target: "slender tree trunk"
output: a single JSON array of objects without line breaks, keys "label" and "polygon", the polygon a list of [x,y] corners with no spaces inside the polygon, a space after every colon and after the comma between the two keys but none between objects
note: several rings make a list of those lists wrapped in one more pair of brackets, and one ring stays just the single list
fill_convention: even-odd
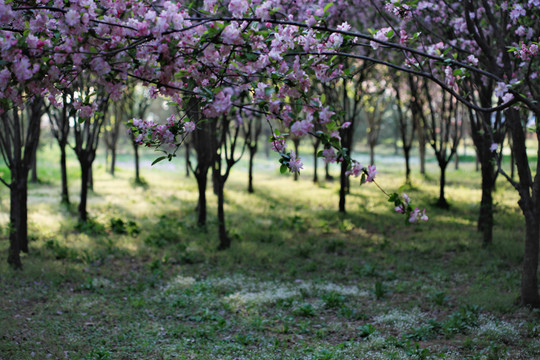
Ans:
[{"label": "slender tree trunk", "polygon": [[32,160],[31,171],[30,182],[35,184],[38,183],[39,183],[39,181],[37,173],[37,149],[36,147],[36,152],[33,157]]},{"label": "slender tree trunk", "polygon": [[[298,150],[300,141],[299,139],[294,139],[293,142],[295,150],[296,156],[297,158],[299,155]],[[298,181],[298,172],[294,172],[294,181]]]},{"label": "slender tree trunk", "polygon": [[446,163],[439,162],[440,170],[441,171],[440,178],[440,193],[439,198],[437,204],[438,207],[446,209],[450,206],[449,205],[445,198],[445,191],[446,173],[445,175],[447,163],[446,165]]},{"label": "slender tree trunk", "polygon": [[[520,288],[521,302],[524,305],[534,307],[540,307],[540,298],[538,292],[538,280],[537,273],[538,269],[540,236],[540,179],[538,173],[533,180],[531,168],[529,166],[524,134],[522,125],[520,115],[518,110],[511,109],[506,112],[506,116],[512,136],[512,140],[516,165],[519,177],[518,189],[520,197],[518,203],[524,215],[526,229],[522,273],[521,290]],[[540,149],[537,149],[537,156],[540,156]],[[540,163],[540,159],[536,164]]]},{"label": "slender tree trunk", "polygon": [[140,163],[139,158],[138,145],[134,142],[132,142],[134,153],[135,173],[135,183],[137,184],[141,183],[140,174]]},{"label": "slender tree trunk", "polygon": [[195,175],[197,181],[199,194],[198,199],[197,209],[198,215],[198,226],[205,226],[206,224],[207,211],[206,206],[206,198],[207,176],[207,170]]},{"label": "slender tree trunk", "polygon": [[342,163],[341,161],[340,181],[339,202],[339,212],[345,213],[346,211],[346,204],[347,184],[347,175],[346,177],[345,173],[347,170],[347,165],[345,161],[343,161]]},{"label": "slender tree trunk", "polygon": [[61,157],[60,159],[61,173],[61,203],[66,204],[70,204],[69,195],[68,185],[67,170],[66,149],[66,145],[67,144],[64,143],[60,144]]},{"label": "slender tree trunk", "polygon": [[254,158],[256,151],[256,147],[249,146],[248,148],[249,152],[249,156],[248,175],[248,193],[254,193],[253,182],[253,170]]},{"label": "slender tree trunk", "polygon": [[373,165],[375,162],[374,155],[375,157],[374,152],[374,145],[373,147],[371,143],[369,144],[370,150],[370,165]]},{"label": "slender tree trunk", "polygon": [[116,157],[116,148],[112,148],[111,151],[111,160],[110,169],[110,173],[113,177],[115,175],[115,171]]},{"label": "slender tree trunk", "polygon": [[20,259],[20,251],[28,253],[27,214],[27,172],[22,171],[24,174],[15,174],[11,184],[10,197],[11,202],[10,209],[10,233],[9,237],[10,241],[10,246],[8,252],[8,262],[14,269],[22,269],[22,263]]},{"label": "slender tree trunk", "polygon": [[526,233],[525,237],[525,246],[523,262],[521,288],[521,300],[522,304],[534,307],[540,307],[540,298],[538,292],[538,282],[537,273],[539,257],[540,221],[539,217],[540,213],[537,205],[535,212],[533,208],[535,204],[529,204],[525,205],[528,209],[523,211],[525,216]]},{"label": "slender tree trunk", "polygon": [[190,176],[189,160],[190,158],[190,145],[188,142],[185,146],[185,176],[188,177]]},{"label": "slender tree trunk", "polygon": [[91,165],[88,165],[85,161],[81,161],[80,165],[81,167],[81,187],[80,202],[78,207],[79,221],[84,222],[88,220],[87,205],[87,199],[89,186]]},{"label": "slender tree trunk", "polygon": [[316,141],[314,145],[314,169],[313,182],[316,183],[318,182],[318,176],[317,172],[318,168],[318,161],[317,152],[318,154],[319,141]]},{"label": "slender tree trunk", "polygon": [[406,179],[406,183],[409,184],[410,184],[410,175],[411,171],[410,166],[410,148],[406,147],[403,148],[405,161],[406,173],[405,175]]},{"label": "slender tree trunk", "polygon": [[94,191],[93,171],[93,167],[92,164],[90,164],[88,170],[87,186],[90,191]]},{"label": "slender tree trunk", "polygon": [[422,125],[421,123],[417,126],[418,138],[418,148],[419,152],[420,170],[420,174],[424,175],[426,174],[425,167],[426,145],[425,137],[425,133]]},{"label": "slender tree trunk", "polygon": [[494,189],[495,175],[495,171],[491,156],[488,155],[486,161],[483,161],[481,166],[482,174],[482,194],[477,229],[483,233],[483,244],[486,246],[492,243],[493,223],[493,196],[492,194]]},{"label": "slender tree trunk", "polygon": [[221,179],[216,181],[217,185],[217,197],[218,201],[217,212],[218,221],[219,245],[218,249],[221,250],[228,249],[231,244],[231,240],[227,235],[225,218],[224,205],[224,184]]},{"label": "slender tree trunk", "polygon": [[459,170],[459,155],[456,150],[455,157],[455,163],[454,161],[455,166],[455,170]]},{"label": "slender tree trunk", "polygon": [[330,175],[329,170],[329,163],[326,163],[325,166],[325,180],[328,181],[333,181],[333,176]]}]

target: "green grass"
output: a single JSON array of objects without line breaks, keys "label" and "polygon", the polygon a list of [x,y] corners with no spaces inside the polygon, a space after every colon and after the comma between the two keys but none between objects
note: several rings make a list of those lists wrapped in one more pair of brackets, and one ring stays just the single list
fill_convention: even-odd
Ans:
[{"label": "green grass", "polygon": [[[298,182],[293,182],[290,176],[279,176],[275,161],[259,157],[254,194],[247,194],[246,164],[242,161],[226,186],[226,217],[233,244],[230,250],[217,252],[216,198],[208,187],[209,215],[207,228],[196,226],[196,185],[193,178],[184,178],[181,160],[142,170],[149,187],[132,186],[132,169],[119,168],[115,178],[105,173],[102,163],[95,165],[95,192],[90,194],[89,206],[92,222],[84,227],[77,225],[74,210],[59,206],[58,170],[54,151],[45,149],[40,158],[40,177],[44,183],[31,186],[29,201],[30,254],[23,257],[24,270],[16,273],[0,262],[0,359],[483,359],[531,359],[540,357],[540,313],[517,307],[525,225],[517,205],[517,194],[501,180],[497,185],[494,245],[483,249],[475,224],[480,196],[480,176],[468,162],[459,170],[448,169],[448,211],[431,206],[438,194],[437,169],[430,165],[427,177],[418,176],[416,167],[412,186],[403,187],[402,164],[380,165],[379,181],[384,188],[409,192],[416,206],[428,208],[429,222],[415,226],[405,226],[402,217],[393,213],[385,198],[373,185],[361,186],[354,180],[347,201],[347,214],[337,213],[338,183],[312,184],[309,163]],[[6,256],[9,195],[5,189],[0,190],[0,252]],[[72,202],[78,202],[77,163],[70,157],[70,186]],[[122,166],[132,161],[128,154],[120,157]]]}]

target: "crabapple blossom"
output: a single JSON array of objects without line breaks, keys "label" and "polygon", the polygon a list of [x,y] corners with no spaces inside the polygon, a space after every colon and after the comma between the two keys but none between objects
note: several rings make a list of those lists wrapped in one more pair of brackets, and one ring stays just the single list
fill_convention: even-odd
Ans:
[{"label": "crabapple blossom", "polygon": [[301,169],[303,169],[303,164],[299,158],[296,158],[296,155],[294,151],[291,151],[290,154],[290,160],[288,164],[288,168],[289,167],[291,172],[300,172]]}]

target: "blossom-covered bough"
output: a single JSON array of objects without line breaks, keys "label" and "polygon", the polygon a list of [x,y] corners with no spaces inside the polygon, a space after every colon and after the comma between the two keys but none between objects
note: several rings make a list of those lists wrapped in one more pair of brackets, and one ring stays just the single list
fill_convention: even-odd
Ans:
[{"label": "blossom-covered bough", "polygon": [[[170,158],[186,135],[200,125],[190,119],[188,105],[196,104],[207,121],[239,112],[255,112],[271,120],[277,120],[297,136],[312,134],[321,138],[324,158],[347,162],[350,173],[372,181],[376,168],[363,167],[349,157],[340,144],[335,132],[345,125],[333,108],[308,92],[313,78],[325,82],[351,75],[339,59],[372,61],[396,70],[430,79],[474,111],[484,112],[504,110],[520,104],[539,115],[537,82],[532,78],[538,67],[538,7],[537,0],[522,0],[509,5],[506,1],[451,2],[449,8],[444,1],[368,1],[390,25],[372,31],[371,35],[356,31],[347,23],[333,24],[331,18],[352,8],[357,0],[336,1],[334,5],[316,1],[242,0],[193,2],[187,1],[40,0],[28,1],[0,0],[0,49],[3,68],[0,72],[0,112],[22,106],[32,96],[45,96],[51,104],[61,105],[62,92],[82,73],[91,72],[97,84],[106,88],[112,100],[120,98],[123,84],[131,77],[147,85],[152,96],[165,96],[188,115],[179,120],[157,125],[141,119],[132,122],[132,129],[141,143],[161,148]],[[519,119],[510,121],[511,134],[522,149],[517,149],[520,183],[513,183],[520,194],[527,225],[527,250],[537,255],[525,260],[528,267],[538,263],[540,179],[527,178],[528,165]],[[483,81],[498,83],[499,102],[493,106],[476,103],[474,96],[476,87],[467,93],[463,90],[472,73]],[[272,141],[284,170],[299,171],[303,166],[295,153],[285,151],[285,134],[274,131]],[[437,38],[437,33],[422,35],[418,24],[424,26],[443,21],[468,30],[470,37]],[[393,194],[388,194],[397,212],[406,213],[408,222],[426,218],[424,212],[412,208],[410,201]],[[479,33],[483,26],[492,27],[489,40],[496,43],[496,54],[491,56],[482,42],[487,38]],[[539,304],[536,284],[525,296],[522,288],[522,301],[527,304]],[[510,31],[494,33],[496,23],[507,18]],[[512,32],[526,41],[508,43],[503,35]],[[529,272],[525,281],[530,290],[537,270]],[[376,50],[375,54],[367,55],[360,50],[366,46]],[[81,98],[81,111],[92,107]],[[453,19],[464,13],[468,15],[461,22]],[[314,123],[321,125],[316,133],[311,131]],[[515,54],[506,52],[506,45],[512,46]],[[430,11],[440,17],[424,14]]]}]

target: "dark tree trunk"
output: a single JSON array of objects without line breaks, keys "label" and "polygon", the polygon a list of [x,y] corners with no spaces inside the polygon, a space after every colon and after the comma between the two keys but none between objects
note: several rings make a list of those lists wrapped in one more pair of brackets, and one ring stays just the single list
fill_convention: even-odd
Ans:
[{"label": "dark tree trunk", "polygon": [[437,206],[441,208],[445,209],[449,208],[449,204],[445,198],[445,190],[446,176],[445,172],[446,172],[447,163],[445,162],[439,162],[440,172],[441,170],[440,179],[440,193],[439,198],[437,202]]},{"label": "dark tree trunk", "polygon": [[198,197],[198,202],[197,206],[198,218],[197,222],[199,226],[205,226],[207,214],[206,201],[207,174],[208,168],[200,173],[195,173],[196,180],[197,180],[199,196]]},{"label": "dark tree trunk", "polygon": [[115,147],[111,149],[111,160],[110,169],[110,173],[113,177],[115,175],[115,171],[116,157],[116,147]]},{"label": "dark tree trunk", "polygon": [[36,131],[37,135],[37,143],[33,152],[31,162],[31,173],[30,182],[35,184],[40,182],[39,181],[37,171],[37,151],[39,144],[39,140],[41,132],[41,127],[39,124],[38,127]]},{"label": "dark tree trunk", "polygon": [[313,142],[314,156],[314,169],[313,182],[316,183],[318,182],[318,159],[317,155],[320,143],[320,141],[318,138]]},{"label": "dark tree trunk", "polygon": [[374,156],[375,156],[374,153],[374,145],[373,147],[370,143],[370,165],[373,165],[375,163]]},{"label": "dark tree trunk", "polygon": [[254,193],[253,180],[253,171],[254,157],[257,150],[257,146],[248,146],[249,154],[248,176],[248,193]]},{"label": "dark tree trunk", "polygon": [[190,145],[191,144],[187,143],[185,145],[185,176],[188,177],[190,176],[189,160],[190,158]]},{"label": "dark tree trunk", "polygon": [[[521,287],[520,292],[522,304],[527,306],[536,307],[540,307],[540,298],[538,292],[538,280],[537,273],[538,269],[540,234],[540,179],[537,173],[533,181],[526,151],[525,137],[519,111],[512,109],[506,112],[512,137],[516,166],[519,177],[519,182],[517,185],[520,197],[518,203],[524,215],[526,228]],[[537,171],[540,164],[540,158],[537,161]],[[537,149],[537,156],[540,156],[540,149]]]},{"label": "dark tree trunk", "polygon": [[[296,138],[294,139],[293,140],[294,148],[295,150],[296,156],[298,159],[299,155],[298,149],[299,147],[300,139]],[[298,172],[294,172],[294,181],[298,181]]]},{"label": "dark tree trunk", "polygon": [[134,152],[135,173],[135,182],[136,184],[140,184],[141,183],[140,172],[140,162],[139,157],[138,146],[133,140],[132,144]]},{"label": "dark tree trunk", "polygon": [[425,130],[424,130],[422,125],[417,126],[418,136],[418,146],[419,154],[420,170],[420,174],[424,175],[426,174],[425,167],[426,144],[425,137]]},{"label": "dark tree trunk", "polygon": [[231,240],[227,235],[225,218],[224,205],[224,184],[220,179],[216,181],[217,198],[218,202],[217,206],[218,228],[219,239],[219,243],[218,250],[224,250],[229,248],[231,244]]},{"label": "dark tree trunk", "polygon": [[92,164],[91,162],[88,168],[87,186],[90,191],[94,191],[93,171],[93,169]]},{"label": "dark tree trunk", "polygon": [[459,155],[456,151],[455,156],[455,163],[454,161],[455,166],[455,170],[458,170],[459,168]]},{"label": "dark tree trunk", "polygon": [[405,175],[406,179],[406,183],[409,184],[410,182],[410,175],[411,171],[410,166],[410,149],[409,147],[405,147],[403,148],[405,161],[406,173]]},{"label": "dark tree trunk", "polygon": [[10,241],[10,245],[8,253],[8,262],[14,269],[22,269],[22,264],[20,258],[20,251],[28,253],[27,211],[27,173],[24,175],[24,179],[20,176],[14,177],[11,184],[10,197],[11,202],[10,209],[10,228],[11,226],[9,237]]},{"label": "dark tree trunk", "polygon": [[329,170],[329,163],[326,163],[325,166],[325,180],[328,181],[333,181],[333,176],[330,175]]},{"label": "dark tree trunk", "polygon": [[[493,223],[493,193],[496,174],[495,171],[492,156],[488,156],[487,160],[482,162],[481,171],[482,169],[482,193],[477,229],[483,233],[483,244],[486,246],[492,243]],[[488,150],[489,154],[489,149],[483,149],[483,151]]]},{"label": "dark tree trunk", "polygon": [[538,282],[537,273],[539,256],[538,255],[539,250],[540,224],[538,205],[536,210],[531,208],[535,205],[533,203],[522,206],[528,209],[523,211],[525,216],[526,233],[525,238],[525,245],[523,262],[521,288],[521,304],[533,307],[540,307],[540,298],[538,292]]},{"label": "dark tree trunk", "polygon": [[30,182],[35,184],[38,183],[39,183],[39,181],[37,173],[37,149],[36,147],[36,152],[33,157],[32,159],[31,172],[30,178]]},{"label": "dark tree trunk", "polygon": [[66,149],[66,144],[64,143],[60,144],[61,158],[60,156],[61,176],[61,203],[65,204],[69,204],[70,203],[69,196],[68,183],[67,172]]},{"label": "dark tree trunk", "polygon": [[87,199],[89,186],[91,165],[89,165],[84,161],[80,161],[81,173],[81,187],[80,202],[78,207],[79,221],[84,222],[88,220],[87,205]]},{"label": "dark tree trunk", "polygon": [[347,170],[347,165],[345,161],[343,161],[342,163],[341,161],[340,181],[339,202],[339,212],[345,213],[346,211],[346,195],[348,192],[348,178],[345,174]]}]

